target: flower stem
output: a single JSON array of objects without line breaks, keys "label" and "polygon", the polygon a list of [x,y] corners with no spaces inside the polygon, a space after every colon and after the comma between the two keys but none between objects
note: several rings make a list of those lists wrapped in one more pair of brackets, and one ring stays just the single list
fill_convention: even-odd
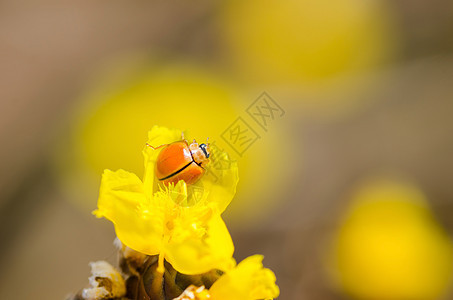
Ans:
[{"label": "flower stem", "polygon": [[161,252],[159,255],[158,262],[157,272],[161,273],[162,274],[163,274],[165,270],[164,261],[164,253]]}]

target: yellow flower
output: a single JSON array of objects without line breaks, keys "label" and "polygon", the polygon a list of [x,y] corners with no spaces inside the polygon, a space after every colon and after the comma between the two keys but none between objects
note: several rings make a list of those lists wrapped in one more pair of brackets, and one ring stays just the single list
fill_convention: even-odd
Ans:
[{"label": "yellow flower", "polygon": [[263,256],[261,255],[254,255],[245,259],[234,268],[221,277],[214,283],[210,289],[211,296],[213,300],[244,300],[267,299],[272,299],[278,297],[279,293],[279,287],[275,284],[276,278],[274,274],[270,269],[264,268],[262,264]]},{"label": "yellow flower", "polygon": [[264,268],[262,264],[263,256],[259,255],[254,255],[245,259],[234,268],[228,271],[213,284],[207,293],[205,289],[191,286],[177,299],[216,300],[245,300],[272,299],[279,297],[279,288],[275,283],[276,279],[275,275],[270,269]]},{"label": "yellow flower", "polygon": [[[167,187],[160,185],[155,179],[154,173],[156,160],[159,150],[154,150],[146,146],[144,150],[145,162],[145,174],[142,182],[135,174],[122,170],[115,171],[105,170],[102,179],[98,204],[98,208],[95,212],[97,217],[105,217],[114,223],[117,236],[125,245],[135,250],[148,255],[160,255],[160,267],[162,271],[164,257],[178,271],[185,274],[199,274],[214,269],[226,270],[231,266],[234,248],[230,235],[221,217],[222,213],[234,196],[238,179],[236,163],[228,160],[228,156],[224,153],[218,153],[211,157],[211,164],[216,165],[218,160],[224,160],[228,162],[228,168],[218,169],[208,168],[206,173],[197,183],[189,186],[183,181]],[[173,142],[181,139],[181,131],[173,130],[155,126],[149,133],[148,144],[156,146]]]}]

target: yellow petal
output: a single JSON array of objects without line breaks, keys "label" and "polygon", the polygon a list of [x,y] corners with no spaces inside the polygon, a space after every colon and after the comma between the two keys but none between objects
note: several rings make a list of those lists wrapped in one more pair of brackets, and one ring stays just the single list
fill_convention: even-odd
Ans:
[{"label": "yellow petal", "polygon": [[[186,224],[176,227],[174,233],[175,239],[169,242],[166,248],[165,258],[170,262],[175,269],[184,274],[199,274],[207,272],[213,269],[219,269],[224,270],[231,267],[234,247],[231,237],[225,224],[219,214],[212,213],[212,211],[204,211],[201,217],[208,219],[201,223],[202,228],[200,232],[201,236],[194,235],[186,236],[187,231],[196,231],[200,225],[192,222],[192,226]],[[196,206],[187,208],[189,214],[193,213],[197,214],[200,212]],[[196,218],[190,217],[186,220],[193,220]]]},{"label": "yellow petal", "polygon": [[279,293],[279,289],[275,282],[276,278],[273,272],[262,265],[263,256],[259,255],[254,255],[245,259],[236,267],[228,272],[217,280],[212,286],[209,291],[213,300],[245,300],[272,299],[278,297]]},{"label": "yellow petal", "polygon": [[94,212],[97,217],[105,217],[114,223],[117,236],[127,246],[137,251],[150,255],[155,255],[159,253],[161,248],[163,227],[159,219],[160,211],[152,209],[149,204],[149,201],[145,195],[143,185],[139,178],[134,174],[121,170],[114,172],[105,169],[102,179],[98,204],[98,209]]},{"label": "yellow petal", "polygon": [[231,159],[228,154],[222,151],[214,144],[210,145],[211,151],[210,162],[206,167],[206,172],[200,180],[193,185],[196,188],[204,193],[204,196],[209,203],[216,205],[219,213],[222,213],[230,203],[236,193],[236,189],[239,179],[237,162]]}]

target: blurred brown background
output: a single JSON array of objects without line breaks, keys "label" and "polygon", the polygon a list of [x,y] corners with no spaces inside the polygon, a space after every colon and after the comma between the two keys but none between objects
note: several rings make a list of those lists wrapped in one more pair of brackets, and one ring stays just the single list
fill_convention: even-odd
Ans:
[{"label": "blurred brown background", "polygon": [[[89,273],[88,261],[102,259],[115,262],[113,225],[104,220],[97,220],[89,212],[94,209],[97,195],[91,192],[93,206],[81,208],[65,192],[55,168],[56,146],[67,136],[83,94],[100,80],[97,76],[100,66],[127,55],[139,61],[148,55],[157,53],[171,63],[174,58],[199,61],[218,70],[224,61],[225,50],[223,46],[218,21],[226,3],[206,1],[42,1],[0,1],[0,162],[0,299],[63,299],[65,295],[86,286]],[[348,87],[340,94],[325,84],[301,93],[272,84],[250,84],[252,91],[267,90],[287,112],[279,123],[291,139],[295,155],[287,172],[291,175],[280,192],[279,199],[286,199],[252,225],[235,225],[234,218],[226,217],[236,248],[235,257],[239,260],[256,252],[265,255],[264,264],[275,272],[281,289],[280,299],[342,299],[347,297],[330,285],[323,261],[323,251],[348,201],[347,196],[357,180],[365,176],[388,170],[403,174],[418,185],[428,198],[435,217],[449,234],[453,234],[453,2],[447,0],[386,1],[392,20],[393,54],[356,76],[366,83],[366,87]],[[313,108],[312,102],[306,104],[304,96],[315,102],[354,106],[351,110]],[[251,92],[239,107],[244,110],[258,93]],[[241,80],[240,85],[247,88],[247,81]]]}]

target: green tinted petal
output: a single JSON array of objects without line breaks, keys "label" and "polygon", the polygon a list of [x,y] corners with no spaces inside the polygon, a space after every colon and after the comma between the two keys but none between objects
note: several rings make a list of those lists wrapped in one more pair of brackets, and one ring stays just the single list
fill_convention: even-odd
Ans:
[{"label": "green tinted petal", "polygon": [[229,158],[228,154],[224,152],[215,145],[210,145],[211,151],[210,161],[206,168],[206,172],[200,180],[193,185],[192,189],[194,189],[203,196],[197,195],[212,206],[213,205],[217,208],[219,213],[222,213],[230,203],[236,193],[236,189],[239,179],[237,162]]}]

